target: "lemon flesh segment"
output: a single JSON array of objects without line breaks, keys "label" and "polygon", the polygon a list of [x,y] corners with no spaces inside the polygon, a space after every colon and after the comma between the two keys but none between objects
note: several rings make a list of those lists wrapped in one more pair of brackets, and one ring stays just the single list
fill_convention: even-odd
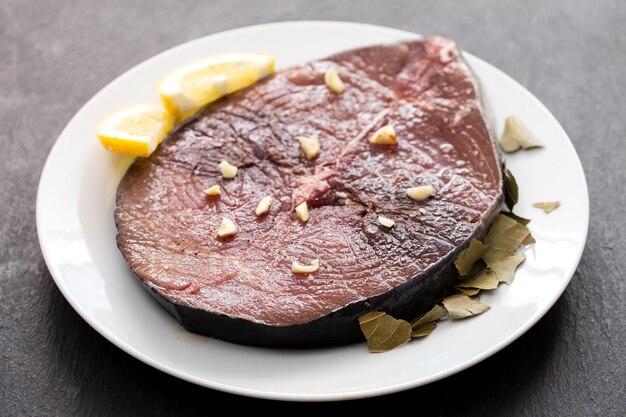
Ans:
[{"label": "lemon flesh segment", "polygon": [[246,53],[235,53],[214,56],[188,65],[171,72],[162,79],[158,88],[163,104],[169,111],[180,119],[184,119],[192,115],[201,107],[216,100],[221,97],[251,85],[260,79],[274,72],[274,59],[271,55]]},{"label": "lemon flesh segment", "polygon": [[159,103],[146,103],[133,106],[111,114],[104,119],[96,128],[97,136],[105,149],[117,153],[136,156],[147,157],[154,151],[174,125],[174,117]]}]

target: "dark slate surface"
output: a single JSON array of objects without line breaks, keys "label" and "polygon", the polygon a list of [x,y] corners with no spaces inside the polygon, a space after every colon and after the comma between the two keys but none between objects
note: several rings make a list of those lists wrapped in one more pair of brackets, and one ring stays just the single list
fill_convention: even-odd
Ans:
[{"label": "dark slate surface", "polygon": [[[241,412],[249,407],[281,414],[296,415],[304,410],[328,414],[347,414],[362,406],[368,410],[367,415],[396,415],[404,407],[414,415],[463,416],[622,416],[626,415],[626,260],[626,167],[626,6],[620,1],[404,1],[365,2],[297,1],[137,1],[130,5],[128,0],[67,2],[0,0],[0,416],[48,415],[148,416],[217,414],[216,407]],[[116,76],[155,53],[191,39],[227,29],[259,23],[300,19],[328,19],[376,23],[422,33],[447,35],[456,38],[462,47],[504,70],[528,88],[548,106],[569,133],[585,166],[592,202],[588,244],[578,271],[561,299],[535,327],[508,348],[469,370],[431,385],[398,394],[354,402],[304,405],[248,399],[201,388],[161,373],[122,352],[96,333],[75,313],[56,288],[43,261],[36,236],[35,217],[36,188],[43,163],[58,134],[83,103]]]}]

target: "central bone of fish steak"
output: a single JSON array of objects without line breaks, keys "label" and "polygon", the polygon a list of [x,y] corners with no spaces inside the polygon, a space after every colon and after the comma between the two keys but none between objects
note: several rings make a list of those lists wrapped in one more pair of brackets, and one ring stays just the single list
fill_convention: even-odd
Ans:
[{"label": "central bone of fish steak", "polygon": [[[342,343],[359,337],[356,317],[374,308],[406,318],[428,308],[456,279],[451,262],[472,237],[480,237],[500,209],[502,201],[502,181],[498,155],[482,107],[477,83],[452,40],[436,37],[403,43],[353,50],[281,72],[213,104],[173,132],[154,154],[133,164],[119,184],[115,216],[118,229],[117,244],[131,268],[144,285],[187,329],[237,342],[266,345],[306,345]],[[395,131],[398,144],[376,145],[368,140],[375,131],[389,124]],[[315,159],[305,159],[298,137],[317,138],[321,151]],[[407,197],[406,188],[433,185],[436,195],[421,202]],[[323,80],[328,69],[337,71],[346,89],[341,93],[330,90]],[[227,238],[215,237],[223,217],[235,222],[238,234]],[[222,179],[218,166],[223,159],[240,168],[235,179]],[[319,269],[310,274],[292,273],[292,262],[306,265],[319,258]],[[256,205],[267,195],[273,198],[269,213],[255,217]],[[295,215],[293,208],[306,200],[311,216],[305,223]],[[219,183],[221,196],[207,196],[202,190]],[[396,222],[390,229],[379,224],[379,214]]]}]

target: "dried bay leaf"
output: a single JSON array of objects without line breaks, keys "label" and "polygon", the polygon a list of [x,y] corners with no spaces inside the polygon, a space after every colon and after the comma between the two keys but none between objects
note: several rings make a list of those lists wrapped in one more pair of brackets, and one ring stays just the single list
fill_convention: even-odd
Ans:
[{"label": "dried bay leaf", "polygon": [[411,324],[404,320],[398,320],[384,312],[377,311],[373,311],[359,317],[358,319],[360,327],[367,341],[369,352],[385,352],[405,344],[410,340],[412,331]]},{"label": "dried bay leaf", "polygon": [[437,326],[436,322],[432,322],[423,325],[417,328],[412,331],[411,336],[413,338],[417,338],[424,337],[430,334]]},{"label": "dried bay leaf", "polygon": [[481,303],[475,299],[462,294],[457,294],[445,298],[441,301],[448,312],[448,316],[452,319],[461,319],[481,314],[489,310],[489,306]]},{"label": "dried bay leaf", "polygon": [[539,208],[544,210],[543,211],[547,214],[548,214],[555,210],[559,207],[560,203],[559,201],[556,201],[552,202],[541,202],[533,203],[533,207]]},{"label": "dried bay leaf", "polygon": [[434,322],[446,316],[448,312],[443,307],[437,304],[430,310],[426,313],[422,315],[411,321],[411,325],[414,330],[426,324]]},{"label": "dried bay leaf", "polygon": [[461,276],[468,275],[471,271],[474,263],[482,257],[488,249],[488,245],[486,245],[482,242],[476,239],[472,239],[468,247],[461,251],[458,257],[454,263]]},{"label": "dried bay leaf", "polygon": [[528,148],[543,147],[543,143],[529,130],[518,116],[514,115],[510,115],[505,120],[505,127],[502,135],[498,142],[501,148],[506,152],[514,152],[521,148],[528,149]]},{"label": "dried bay leaf", "polygon": [[518,201],[519,197],[519,190],[518,185],[515,178],[511,172],[504,165],[503,170],[504,176],[505,198],[505,203],[509,210],[512,210],[514,206]]},{"label": "dried bay leaf", "polygon": [[495,261],[506,257],[512,255],[527,237],[530,233],[528,228],[509,217],[500,213],[496,218],[485,238],[485,244],[490,245],[482,258],[486,262],[488,266]]},{"label": "dried bay leaf", "polygon": [[461,294],[469,296],[473,296],[477,295],[480,291],[480,289],[476,288],[463,288],[455,287],[455,291],[456,290]]},{"label": "dried bay leaf", "polygon": [[461,288],[472,288],[485,290],[489,290],[497,288],[499,283],[499,280],[496,272],[490,269],[486,269],[477,275],[466,280],[460,282],[457,286]]},{"label": "dried bay leaf", "polygon": [[528,245],[536,243],[536,241],[530,232],[528,235],[522,242],[523,245]]},{"label": "dried bay leaf", "polygon": [[512,255],[505,258],[494,261],[488,264],[491,271],[495,273],[497,277],[497,281],[506,283],[507,284],[511,284],[515,277],[515,272],[517,268],[525,259],[524,253],[517,253],[519,254]]},{"label": "dried bay leaf", "polygon": [[527,219],[517,215],[515,213],[511,212],[503,212],[502,214],[515,220],[519,223],[525,226],[527,226],[531,221],[531,219]]}]

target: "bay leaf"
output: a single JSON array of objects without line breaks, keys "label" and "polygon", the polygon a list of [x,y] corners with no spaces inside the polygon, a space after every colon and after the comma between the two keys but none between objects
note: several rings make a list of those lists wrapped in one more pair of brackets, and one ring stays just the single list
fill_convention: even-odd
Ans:
[{"label": "bay leaf", "polygon": [[472,288],[485,290],[489,290],[497,288],[499,283],[498,277],[495,271],[490,269],[486,269],[475,276],[461,282],[457,284],[458,287],[463,288]]},{"label": "bay leaf", "polygon": [[411,338],[412,329],[410,323],[404,320],[396,319],[384,312],[377,311],[373,311],[360,316],[358,319],[360,327],[367,341],[369,352],[385,352],[403,345],[408,342]]},{"label": "bay leaf", "polygon": [[477,295],[480,291],[480,289],[476,288],[463,288],[455,287],[455,291],[456,290],[461,294],[469,296],[473,296]]},{"label": "bay leaf", "polygon": [[539,208],[544,210],[543,211],[547,214],[548,214],[555,210],[559,207],[560,203],[559,201],[555,201],[551,202],[539,202],[533,203],[533,207]]},{"label": "bay leaf", "polygon": [[461,276],[466,275],[470,273],[475,262],[481,258],[485,253],[489,245],[482,244],[484,243],[476,239],[471,239],[469,246],[460,252],[458,257],[454,263]]},{"label": "bay leaf", "polygon": [[530,232],[527,237],[522,241],[522,244],[525,245],[535,244],[536,242],[536,241]]},{"label": "bay leaf", "polygon": [[426,324],[434,322],[446,316],[447,312],[443,307],[437,304],[430,310],[424,314],[418,317],[411,321],[411,325],[414,330]]},{"label": "bay leaf", "polygon": [[461,319],[481,314],[491,309],[488,305],[480,303],[479,301],[462,294],[457,294],[445,298],[441,301],[448,312],[448,316],[452,319]]},{"label": "bay leaf", "polygon": [[496,260],[512,255],[527,237],[530,233],[528,228],[509,217],[500,213],[496,218],[485,238],[485,243],[489,246],[482,258],[488,265]]},{"label": "bay leaf", "polygon": [[417,328],[412,331],[411,336],[413,338],[417,338],[424,337],[430,334],[437,326],[436,322],[432,322],[423,325]]},{"label": "bay leaf", "polygon": [[510,115],[505,120],[505,127],[503,133],[498,142],[503,151],[508,152],[514,152],[521,148],[528,149],[528,148],[543,147],[543,143],[530,131],[518,116],[514,115]]},{"label": "bay leaf", "polygon": [[517,215],[515,213],[511,212],[505,212],[501,213],[515,220],[519,223],[525,226],[529,224],[531,221],[531,219],[527,219]]},{"label": "bay leaf", "polygon": [[525,253],[518,253],[505,258],[496,260],[487,264],[490,270],[495,273],[497,281],[506,283],[507,284],[511,284],[515,277],[515,272],[517,268],[525,259]]},{"label": "bay leaf", "polygon": [[503,169],[504,176],[505,198],[505,203],[511,212],[514,206],[518,201],[519,195],[519,190],[518,185],[515,178],[509,169],[508,170],[505,165]]}]

